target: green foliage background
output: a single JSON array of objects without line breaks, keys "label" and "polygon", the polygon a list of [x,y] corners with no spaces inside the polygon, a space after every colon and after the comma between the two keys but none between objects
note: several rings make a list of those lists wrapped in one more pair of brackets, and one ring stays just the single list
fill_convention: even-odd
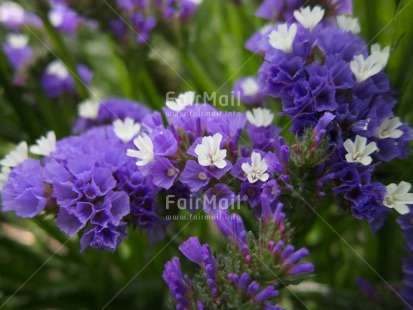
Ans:
[{"label": "green foliage background", "polygon": [[[3,55],[0,59],[0,156],[4,155],[21,140],[33,141],[48,130],[55,130],[59,138],[68,135],[76,114],[76,103],[90,95],[88,90],[79,84],[80,98],[47,99],[40,89],[38,77],[47,63],[57,56],[74,65],[75,60],[85,63],[93,69],[94,75],[92,91],[100,97],[119,96],[136,99],[158,110],[164,103],[165,93],[172,90],[178,92],[192,89],[199,93],[216,91],[218,95],[229,94],[234,81],[243,76],[255,74],[262,60],[259,55],[254,55],[244,49],[242,44],[265,23],[253,15],[258,1],[244,0],[244,6],[236,6],[229,0],[204,0],[191,28],[178,32],[157,32],[148,46],[123,49],[104,31],[94,32],[83,30],[75,40],[57,35],[53,28],[46,24],[47,32],[41,33],[26,29],[41,55],[39,62],[33,67],[28,89],[23,92],[10,83],[10,71]],[[150,246],[146,236],[138,231],[130,231],[127,239],[114,254],[89,249],[80,256],[77,237],[70,240],[59,231],[52,218],[19,219],[10,213],[0,213],[0,309],[158,309],[171,307],[167,287],[161,278],[164,263],[178,253],[177,246],[189,236],[198,235],[202,242],[212,242],[212,249],[217,251],[225,245],[212,224],[205,221],[176,221],[169,227],[167,240]],[[402,239],[393,215],[381,231],[373,236],[368,227],[334,206],[314,206],[325,221],[312,214],[310,228],[304,232],[297,227],[296,244],[310,248],[310,260],[316,265],[316,274],[312,281],[321,284],[314,289],[294,291],[310,309],[392,309],[399,304],[382,279],[391,284],[398,284],[401,276]],[[394,46],[387,70],[395,88],[399,91],[397,113],[403,119],[413,123],[413,0],[355,0],[354,15],[360,18],[363,36],[367,42]],[[379,178],[384,183],[404,181],[413,182],[413,163],[411,159],[388,164],[379,171]],[[382,294],[382,302],[371,307],[371,302],[360,294],[354,281],[356,276],[362,276],[370,280]],[[107,3],[114,7],[113,2],[87,0],[77,2],[90,16],[103,18],[114,14]],[[305,307],[288,290],[284,290],[283,305],[293,310]],[[35,2],[21,1],[22,5],[45,16],[44,9]],[[26,241],[16,239],[12,229],[25,232]],[[195,266],[185,263],[184,269],[189,272]],[[281,118],[280,125],[288,125],[288,120]],[[334,227],[340,237],[332,231],[330,226]],[[93,9],[88,9],[90,3],[94,4]],[[295,207],[306,209],[304,204]]]}]

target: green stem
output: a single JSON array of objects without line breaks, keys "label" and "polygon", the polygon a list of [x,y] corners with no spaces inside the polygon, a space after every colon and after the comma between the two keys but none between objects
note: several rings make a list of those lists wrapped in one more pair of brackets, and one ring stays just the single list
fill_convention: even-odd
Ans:
[{"label": "green stem", "polygon": [[148,100],[147,104],[154,109],[159,110],[163,107],[163,101],[158,92],[153,82],[151,77],[148,72],[146,68],[141,68],[142,87]]},{"label": "green stem", "polygon": [[203,67],[198,59],[189,51],[185,50],[181,50],[181,54],[185,65],[190,73],[193,77],[198,85],[202,90],[208,92],[206,93],[211,94],[218,89],[216,85],[208,75],[208,73]]},{"label": "green stem", "polygon": [[27,103],[21,100],[21,90],[17,87],[13,85],[9,78],[12,74],[10,72],[8,64],[7,59],[2,50],[0,48],[0,83],[3,87],[5,97],[15,111],[16,115],[19,117],[22,126],[30,137],[33,142],[42,132],[40,124],[33,117],[32,110]]}]

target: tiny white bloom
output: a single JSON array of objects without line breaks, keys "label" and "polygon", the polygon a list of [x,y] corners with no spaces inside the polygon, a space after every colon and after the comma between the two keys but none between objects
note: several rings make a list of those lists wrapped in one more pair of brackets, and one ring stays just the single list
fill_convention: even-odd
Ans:
[{"label": "tiny white bloom", "polygon": [[337,17],[337,21],[338,27],[344,30],[344,31],[351,32],[355,34],[359,34],[361,30],[358,18],[349,17],[344,15],[341,15]]},{"label": "tiny white bloom", "polygon": [[274,116],[269,109],[261,108],[256,108],[251,111],[247,111],[246,114],[247,120],[252,124],[257,127],[266,127],[270,125],[272,123]]},{"label": "tiny white bloom", "polygon": [[351,70],[356,78],[357,82],[362,82],[380,72],[387,64],[390,53],[390,47],[388,46],[381,50],[379,45],[376,44],[371,47],[371,55],[364,59],[363,55],[354,56],[353,60],[350,62],[350,66]]},{"label": "tiny white bloom", "polygon": [[403,131],[402,131],[398,129],[402,124],[399,117],[396,117],[392,118],[386,118],[382,124],[380,126],[377,135],[377,137],[381,139],[390,138],[396,139],[400,138],[403,134]]},{"label": "tiny white bloom", "polygon": [[69,75],[69,73],[65,65],[59,60],[55,60],[48,65],[46,69],[46,72],[52,75],[54,75],[58,77],[58,78],[62,80],[67,78]]},{"label": "tiny white bloom", "polygon": [[4,159],[0,161],[0,164],[7,167],[14,167],[21,163],[28,158],[28,148],[27,144],[24,140],[23,142],[19,143],[17,147],[14,151],[12,151],[7,155],[6,155]]},{"label": "tiny white bloom", "polygon": [[199,5],[204,1],[202,0],[189,0],[192,2],[197,5]]},{"label": "tiny white bloom", "polygon": [[413,193],[409,193],[411,188],[411,184],[403,181],[397,185],[393,183],[388,185],[386,188],[386,195],[383,203],[386,207],[390,208],[394,208],[395,210],[401,214],[405,214],[409,212],[409,209],[407,205],[413,205]]},{"label": "tiny white bloom", "polygon": [[255,96],[259,91],[259,86],[255,78],[247,78],[241,83],[241,87],[243,91],[243,93],[247,96]]},{"label": "tiny white bloom", "polygon": [[133,139],[140,131],[141,130],[141,126],[139,123],[135,123],[133,119],[128,117],[123,120],[119,119],[118,119],[113,122],[114,131],[117,137],[125,143],[127,143]]},{"label": "tiny white bloom", "polygon": [[99,113],[100,103],[98,100],[93,99],[89,99],[82,102],[78,105],[78,112],[79,116],[88,119],[92,119],[92,120],[97,118]]},{"label": "tiny white bloom", "polygon": [[367,138],[357,135],[354,143],[352,140],[348,139],[344,142],[344,146],[348,154],[344,155],[348,163],[360,163],[366,166],[372,162],[372,157],[368,156],[378,150],[376,143],[372,142],[367,145]]},{"label": "tiny white bloom", "polygon": [[225,149],[223,150],[220,149],[220,145],[222,140],[222,134],[217,133],[213,136],[203,137],[201,144],[197,145],[194,150],[198,158],[198,163],[203,166],[215,166],[220,169],[224,168],[227,164],[225,159],[227,152]]},{"label": "tiny white bloom", "polygon": [[254,183],[260,180],[263,182],[267,181],[269,177],[269,173],[266,173],[268,167],[265,161],[265,159],[261,159],[261,155],[259,153],[253,152],[251,156],[251,165],[247,163],[243,163],[241,166],[242,170],[247,174],[247,178],[250,183]]},{"label": "tiny white bloom", "polygon": [[387,65],[390,54],[390,46],[387,46],[384,48],[382,50],[379,44],[373,44],[371,47],[371,55],[375,60],[375,62],[384,68]]},{"label": "tiny white bloom", "polygon": [[53,10],[49,12],[48,17],[50,21],[50,22],[54,27],[58,27],[61,25],[62,25],[64,19],[63,12],[59,10]]},{"label": "tiny white bloom", "polygon": [[40,137],[40,138],[36,140],[36,145],[34,145],[30,146],[30,152],[33,154],[45,156],[49,156],[52,152],[56,150],[56,136],[54,132],[53,131],[49,131],[45,137]]},{"label": "tiny white bloom", "polygon": [[138,151],[132,149],[128,149],[127,152],[127,156],[134,157],[142,160],[137,162],[136,163],[137,166],[143,166],[153,161],[154,157],[153,146],[153,144],[151,140],[148,136],[140,136],[136,138],[133,141],[138,150]]},{"label": "tiny white bloom", "polygon": [[195,93],[191,91],[190,91],[179,95],[175,100],[171,101],[166,101],[166,106],[172,110],[177,112],[182,111],[186,107],[192,105],[193,105],[195,98]]},{"label": "tiny white bloom", "polygon": [[11,171],[10,167],[7,167],[5,166],[1,168],[0,177],[0,192],[1,192],[5,183],[7,182],[8,178],[9,175]]},{"label": "tiny white bloom", "polygon": [[14,2],[8,1],[0,3],[0,22],[3,23],[10,21],[20,24],[24,22],[25,12],[23,8],[18,4]]},{"label": "tiny white bloom", "polygon": [[296,24],[292,24],[288,29],[288,24],[282,24],[278,26],[277,30],[273,30],[269,35],[269,42],[270,44],[273,48],[281,50],[288,53],[292,51],[292,48],[295,37],[297,33],[297,26]]},{"label": "tiny white bloom", "polygon": [[23,34],[9,34],[7,38],[7,43],[12,47],[16,49],[20,49],[25,48],[28,44],[29,40],[28,36],[27,36]]},{"label": "tiny white bloom", "polygon": [[294,11],[294,16],[297,21],[305,28],[310,29],[310,31],[313,30],[322,19],[326,10],[323,9],[318,5],[311,9],[308,6],[299,10]]}]

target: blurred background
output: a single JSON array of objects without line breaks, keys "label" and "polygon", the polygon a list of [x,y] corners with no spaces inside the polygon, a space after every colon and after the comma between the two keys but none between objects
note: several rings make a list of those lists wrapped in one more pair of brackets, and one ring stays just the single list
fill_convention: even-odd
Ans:
[{"label": "blurred background", "polygon": [[[253,14],[261,1],[204,0],[195,15],[185,22],[165,21],[157,23],[147,42],[137,44],[135,31],[120,23],[114,25],[109,22],[113,20],[126,21],[124,13],[114,1],[98,0],[71,1],[71,6],[83,20],[74,33],[56,30],[47,20],[48,4],[40,1],[15,1],[44,21],[44,27],[38,28],[35,24],[22,27],[21,31],[27,35],[33,51],[33,63],[23,72],[14,72],[4,51],[0,53],[0,159],[24,139],[30,143],[50,130],[54,130],[59,139],[69,135],[77,115],[77,104],[87,98],[125,97],[141,102],[154,109],[159,109],[164,105],[166,92],[173,91],[177,93],[189,90],[226,95],[230,94],[234,82],[243,76],[256,74],[262,60],[261,55],[254,55],[244,48],[245,41],[266,23]],[[190,236],[198,235],[201,241],[218,234],[207,221],[194,221],[189,223],[175,222],[169,226],[167,239],[151,245],[145,234],[138,231],[129,231],[128,237],[114,254],[90,249],[79,255],[79,240],[75,237],[70,240],[59,230],[51,218],[20,219],[10,213],[0,213],[0,309],[165,309],[170,307],[168,288],[161,278],[164,263],[178,253],[177,246]],[[389,289],[374,271],[392,285],[400,284],[403,241],[397,224],[391,218],[374,237],[366,223],[359,222],[333,206],[319,212],[347,241],[340,240],[324,222],[314,217],[306,233],[297,233],[294,238],[297,246],[305,245],[311,252],[309,259],[316,266],[316,274],[310,283],[291,289],[312,309],[398,309],[398,305]],[[354,0],[354,15],[359,18],[363,36],[367,42],[393,46],[387,70],[398,98],[397,115],[413,124],[413,0]],[[85,64],[94,74],[89,86],[75,81],[76,92],[62,96],[50,97],[42,87],[41,77],[48,64],[59,57],[74,68],[76,64]],[[402,161],[395,161],[380,168],[378,177],[385,184],[402,180],[413,182],[413,158]],[[382,303],[371,308],[372,298],[368,285],[359,280],[357,285],[357,277],[366,278],[382,297]],[[303,305],[285,290],[283,306],[298,310]],[[0,35],[3,48],[10,29],[0,26]],[[212,248],[217,250],[224,245],[218,236]],[[280,124],[286,124],[287,120],[280,118]],[[192,270],[189,263],[184,269]],[[242,107],[227,107],[231,110]]]}]

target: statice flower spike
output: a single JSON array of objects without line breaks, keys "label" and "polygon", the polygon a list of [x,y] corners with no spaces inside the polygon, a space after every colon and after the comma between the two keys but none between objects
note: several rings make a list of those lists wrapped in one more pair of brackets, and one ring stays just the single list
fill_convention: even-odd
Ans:
[{"label": "statice flower spike", "polygon": [[0,164],[3,166],[9,167],[11,168],[16,166],[21,163],[28,158],[28,148],[27,144],[24,140],[23,142],[19,143],[16,149],[5,156],[5,158],[0,161]]},{"label": "statice flower spike", "polygon": [[371,49],[371,55],[365,59],[363,55],[354,56],[354,59],[350,62],[350,66],[351,70],[356,78],[356,82],[362,82],[382,71],[387,64],[390,52],[390,47],[386,47],[381,51],[379,44],[374,44]]},{"label": "statice flower spike", "polygon": [[308,30],[312,31],[322,19],[324,15],[325,11],[324,9],[317,5],[312,9],[309,8],[311,7],[306,7],[302,8],[299,10],[294,11],[294,16],[297,21],[305,28],[310,29]]},{"label": "statice flower spike", "polygon": [[153,146],[152,140],[146,135],[144,136],[140,136],[134,139],[134,141],[133,141],[135,145],[138,149],[138,151],[132,149],[128,149],[127,152],[127,156],[134,157],[135,157],[142,160],[137,162],[136,163],[137,166],[144,166],[153,161],[154,157]]},{"label": "statice flower spike", "polygon": [[277,30],[273,30],[269,35],[269,43],[273,48],[284,51],[284,52],[288,53],[292,52],[293,43],[296,35],[297,33],[297,26],[296,24],[292,24],[289,28],[287,24],[282,24],[277,27]]},{"label": "statice flower spike", "polygon": [[141,125],[139,123],[135,123],[133,119],[128,117],[123,120],[119,119],[115,120],[113,124],[114,131],[117,137],[125,143],[127,143],[130,141],[139,133],[141,129]]},{"label": "statice flower spike", "polygon": [[359,34],[361,30],[358,18],[355,18],[343,15],[341,15],[337,17],[337,21],[338,27],[344,30],[344,31],[351,32],[355,34]]},{"label": "statice flower spike", "polygon": [[243,163],[241,166],[242,169],[247,176],[247,178],[250,183],[254,183],[260,180],[260,181],[264,182],[268,180],[270,175],[266,172],[268,168],[267,163],[266,165],[265,159],[262,159],[260,153],[253,152],[251,156],[251,164],[247,163]]},{"label": "statice flower spike", "polygon": [[190,309],[190,301],[188,300],[190,296],[190,283],[187,277],[182,275],[179,258],[175,257],[166,263],[164,271],[162,275],[163,278],[168,285],[171,293],[174,297],[177,303],[176,308],[179,309]]},{"label": "statice flower spike", "polygon": [[78,115],[86,119],[90,119],[92,120],[97,119],[99,113],[100,103],[98,100],[93,99],[89,99],[82,102],[78,105]]},{"label": "statice flower spike", "polygon": [[385,198],[383,202],[384,205],[389,208],[393,208],[401,214],[406,214],[410,211],[408,205],[413,205],[413,193],[409,193],[411,188],[411,184],[403,181],[397,185],[393,183],[388,185],[386,188],[386,194]]},{"label": "statice flower spike", "polygon": [[191,91],[187,92],[179,95],[175,100],[171,101],[166,101],[166,106],[170,109],[176,112],[179,112],[183,110],[188,106],[193,105],[195,100],[195,93]]},{"label": "statice flower spike", "polygon": [[372,161],[372,157],[368,156],[378,150],[376,143],[372,142],[367,145],[367,138],[357,135],[355,141],[348,139],[344,142],[344,147],[348,153],[345,156],[347,162],[352,163],[360,163],[365,166],[369,165]]},{"label": "statice flower spike", "polygon": [[256,108],[251,111],[247,111],[246,114],[247,120],[253,125],[257,127],[266,127],[270,125],[273,122],[274,116],[269,109],[261,108]]},{"label": "statice flower spike", "polygon": [[213,136],[202,137],[202,143],[197,145],[195,148],[195,153],[198,157],[198,163],[202,166],[214,166],[220,169],[226,168],[227,163],[225,159],[227,152],[225,149],[221,151],[220,146],[222,139],[222,134],[217,133]]},{"label": "statice flower spike", "polygon": [[381,139],[392,138],[392,139],[396,139],[400,138],[403,134],[403,131],[398,129],[403,123],[401,122],[399,117],[395,117],[393,118],[386,118],[380,126],[378,130],[378,132],[376,136]]},{"label": "statice flower spike", "polygon": [[44,156],[50,156],[51,153],[56,150],[56,136],[54,132],[53,131],[49,131],[46,136],[40,138],[36,140],[36,145],[34,145],[30,146],[30,149],[29,149],[32,154]]}]

